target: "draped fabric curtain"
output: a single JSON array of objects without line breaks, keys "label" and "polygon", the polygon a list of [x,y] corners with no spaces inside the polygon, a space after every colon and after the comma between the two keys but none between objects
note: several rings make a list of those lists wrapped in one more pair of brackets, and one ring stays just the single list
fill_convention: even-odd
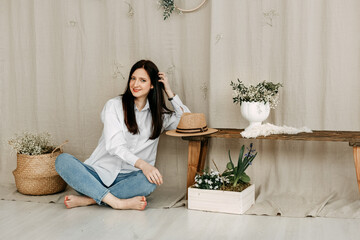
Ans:
[{"label": "draped fabric curtain", "polygon": [[[276,109],[272,110],[267,122],[295,127],[307,127],[318,130],[360,130],[360,2],[356,0],[209,0],[197,12],[180,14],[174,13],[164,22],[157,0],[98,0],[76,1],[35,0],[29,1],[11,0],[0,0],[0,114],[1,118],[0,137],[0,182],[14,182],[11,171],[16,168],[16,156],[7,144],[8,139],[24,130],[35,131],[49,131],[58,145],[67,139],[71,142],[64,149],[82,160],[88,159],[96,145],[103,129],[99,114],[106,101],[124,91],[130,68],[139,59],[150,59],[156,63],[160,70],[167,73],[173,90],[193,112],[205,112],[209,126],[217,128],[244,128],[248,123],[240,116],[240,107],[232,103],[232,90],[229,83],[238,78],[247,84],[255,84],[264,80],[283,83],[284,87],[280,91],[280,102]],[[223,171],[228,160],[227,153],[230,148],[235,158],[242,144],[254,143],[259,153],[248,172],[256,186],[257,200],[253,214],[279,214],[297,216],[311,215],[334,216],[339,212],[345,212],[347,216],[359,216],[359,195],[353,161],[352,150],[347,143],[243,140],[213,140],[210,144],[206,165],[214,169],[213,160]],[[187,142],[163,135],[160,140],[157,163],[169,186],[186,187]],[[189,0],[175,0],[178,5],[192,8],[195,3]]]}]

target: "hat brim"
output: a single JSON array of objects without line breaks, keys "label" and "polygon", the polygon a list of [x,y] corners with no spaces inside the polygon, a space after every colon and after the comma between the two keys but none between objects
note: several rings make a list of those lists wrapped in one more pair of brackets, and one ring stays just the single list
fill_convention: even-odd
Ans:
[{"label": "hat brim", "polygon": [[214,133],[218,131],[217,129],[208,128],[208,130],[204,132],[194,133],[179,133],[175,131],[177,130],[171,130],[166,132],[166,135],[178,137],[196,136],[206,135]]}]

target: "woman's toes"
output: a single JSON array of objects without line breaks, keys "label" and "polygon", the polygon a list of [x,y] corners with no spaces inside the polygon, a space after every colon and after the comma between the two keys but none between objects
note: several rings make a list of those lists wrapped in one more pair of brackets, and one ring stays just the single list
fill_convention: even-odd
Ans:
[{"label": "woman's toes", "polygon": [[69,208],[68,203],[67,203],[69,199],[68,196],[65,196],[64,201],[65,206],[68,208]]}]

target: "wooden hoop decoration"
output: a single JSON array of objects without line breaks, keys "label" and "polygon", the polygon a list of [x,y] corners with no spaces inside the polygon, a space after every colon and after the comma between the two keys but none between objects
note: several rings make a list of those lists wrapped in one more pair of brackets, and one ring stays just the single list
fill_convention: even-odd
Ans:
[{"label": "wooden hoop decoration", "polygon": [[183,9],[178,7],[175,3],[175,0],[174,3],[175,8],[184,13],[188,13],[193,12],[197,10],[203,6],[207,0],[203,0],[202,3],[201,3],[196,7],[192,9]]}]

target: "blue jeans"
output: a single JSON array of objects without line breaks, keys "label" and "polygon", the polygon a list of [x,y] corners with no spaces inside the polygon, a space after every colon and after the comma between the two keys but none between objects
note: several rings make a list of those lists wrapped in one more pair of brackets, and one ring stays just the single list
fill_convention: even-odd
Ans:
[{"label": "blue jeans", "polygon": [[109,187],[103,184],[103,183],[98,175],[92,167],[80,161],[70,154],[64,153],[58,156],[55,162],[55,167],[60,176],[75,190],[79,193],[87,196],[95,200],[97,204],[102,205],[102,200],[109,192],[120,199],[126,199],[138,196],[147,196],[156,189],[156,185],[149,182],[141,170],[128,173],[119,173],[113,184]]}]

